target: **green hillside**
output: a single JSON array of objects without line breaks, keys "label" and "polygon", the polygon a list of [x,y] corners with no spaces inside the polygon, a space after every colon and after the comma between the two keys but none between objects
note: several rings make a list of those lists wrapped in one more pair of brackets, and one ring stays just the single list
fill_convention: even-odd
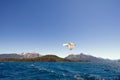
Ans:
[{"label": "green hillside", "polygon": [[0,61],[3,62],[8,62],[6,61],[10,62],[8,61],[13,62],[15,62],[13,61],[18,62],[70,62],[70,60],[58,57],[59,56],[53,55],[45,55],[45,56],[34,58],[1,58]]}]

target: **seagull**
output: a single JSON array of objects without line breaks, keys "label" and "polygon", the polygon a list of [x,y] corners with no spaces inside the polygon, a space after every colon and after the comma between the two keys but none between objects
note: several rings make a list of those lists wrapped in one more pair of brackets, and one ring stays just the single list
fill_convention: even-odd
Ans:
[{"label": "seagull", "polygon": [[68,43],[62,45],[64,46],[66,46],[70,49],[68,50],[73,50],[73,49],[76,45],[74,43],[70,42]]}]

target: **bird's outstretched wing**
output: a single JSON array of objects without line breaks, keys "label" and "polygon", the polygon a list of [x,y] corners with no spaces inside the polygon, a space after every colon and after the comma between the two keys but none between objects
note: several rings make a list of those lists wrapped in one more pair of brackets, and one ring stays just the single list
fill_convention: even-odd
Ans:
[{"label": "bird's outstretched wing", "polygon": [[69,50],[73,50],[76,45],[74,43],[70,42],[69,43],[63,44],[63,46],[67,46],[69,49]]}]

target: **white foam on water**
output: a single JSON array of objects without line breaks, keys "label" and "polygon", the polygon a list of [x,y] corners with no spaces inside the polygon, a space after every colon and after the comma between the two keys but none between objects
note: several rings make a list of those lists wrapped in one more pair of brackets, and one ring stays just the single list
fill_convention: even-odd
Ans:
[{"label": "white foam on water", "polygon": [[74,78],[78,80],[84,80],[79,74],[75,74],[77,75],[74,75]]}]

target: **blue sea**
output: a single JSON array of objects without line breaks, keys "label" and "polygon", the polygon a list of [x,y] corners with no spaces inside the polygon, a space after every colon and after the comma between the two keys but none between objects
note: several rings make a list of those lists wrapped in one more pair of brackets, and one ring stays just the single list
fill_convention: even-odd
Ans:
[{"label": "blue sea", "polygon": [[120,80],[120,63],[104,63],[82,62],[0,62],[0,80]]}]

